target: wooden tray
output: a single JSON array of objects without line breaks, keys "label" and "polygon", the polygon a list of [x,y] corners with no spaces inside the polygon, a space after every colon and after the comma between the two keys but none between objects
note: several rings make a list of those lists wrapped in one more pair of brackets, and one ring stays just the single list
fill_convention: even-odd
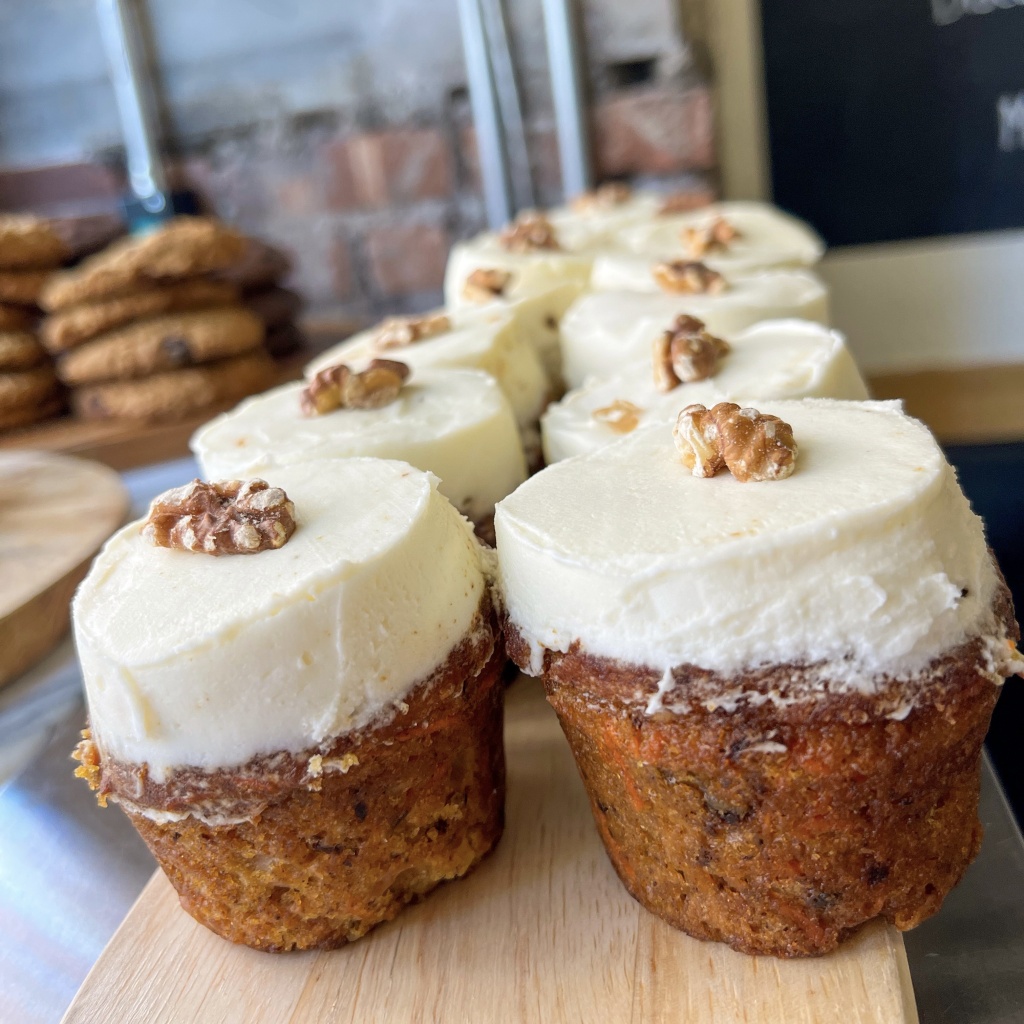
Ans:
[{"label": "wooden tray", "polygon": [[522,678],[509,690],[506,734],[509,774],[508,829],[496,852],[470,878],[448,885],[354,945],[327,953],[272,955],[232,945],[199,926],[179,908],[174,891],[160,872],[154,876],[87,978],[64,1018],[65,1024],[192,1022],[296,1024],[303,1022],[466,1022],[470,1024],[677,1022],[688,1024],[916,1024],[917,1016],[902,939],[894,929],[878,922],[865,928],[835,954],[815,960],[791,961],[747,957],[720,945],[693,940],[644,911],[622,888],[601,847],[572,757],[537,682]]},{"label": "wooden tray", "polygon": [[4,481],[0,502],[0,687],[10,682],[47,654],[68,630],[70,599],[102,543],[125,519],[130,499],[116,472],[93,462],[36,452],[0,453],[0,480]]}]

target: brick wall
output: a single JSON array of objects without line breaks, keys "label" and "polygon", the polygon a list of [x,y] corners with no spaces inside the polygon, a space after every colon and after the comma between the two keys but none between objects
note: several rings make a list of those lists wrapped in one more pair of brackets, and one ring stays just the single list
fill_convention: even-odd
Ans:
[{"label": "brick wall", "polygon": [[[457,115],[441,124],[398,125],[370,131],[333,131],[323,124],[257,133],[245,139],[216,143],[180,162],[181,180],[194,187],[217,214],[289,247],[296,259],[296,282],[314,307],[372,316],[383,310],[418,310],[437,303],[450,243],[485,228],[475,141],[471,123]],[[690,188],[709,197],[713,194],[714,149],[710,91],[704,85],[681,86],[674,84],[641,86],[611,91],[595,103],[592,114],[595,167],[597,175]],[[539,201],[553,204],[561,199],[560,169],[554,127],[542,122],[528,131],[533,177]]]},{"label": "brick wall", "polygon": [[[176,159],[171,170],[175,184],[194,190],[209,209],[245,230],[274,241],[293,253],[296,265],[293,284],[304,293],[312,309],[370,317],[384,310],[420,310],[438,302],[448,249],[453,241],[485,227],[473,129],[459,115],[443,123],[395,126],[368,131],[340,129],[324,116],[315,119],[297,118],[237,136],[215,138]],[[595,103],[592,113],[595,167],[599,176],[668,182],[710,195],[714,157],[710,94],[704,85],[659,84],[610,91]],[[116,170],[88,164],[0,172],[0,209],[34,209],[41,213],[96,212],[115,207],[122,184]],[[542,122],[529,131],[535,188],[542,202],[553,203],[560,199],[560,172],[554,128]]]}]

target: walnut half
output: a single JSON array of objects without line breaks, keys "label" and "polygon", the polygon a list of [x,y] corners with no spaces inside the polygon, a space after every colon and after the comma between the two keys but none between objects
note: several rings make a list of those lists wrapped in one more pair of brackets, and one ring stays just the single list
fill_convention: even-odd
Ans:
[{"label": "walnut half", "polygon": [[632,432],[639,424],[639,419],[645,410],[626,399],[615,399],[610,405],[596,409],[592,413],[592,417],[607,426],[616,433],[625,434]]},{"label": "walnut half", "polygon": [[406,346],[450,331],[452,327],[449,317],[443,313],[418,316],[396,316],[386,318],[377,325],[371,338],[371,342],[378,350]]},{"label": "walnut half", "polygon": [[484,303],[492,301],[503,296],[511,281],[512,276],[511,272],[496,268],[477,268],[470,273],[463,284],[461,291],[462,296],[465,300],[476,303]]},{"label": "walnut half", "polygon": [[269,486],[264,480],[236,481],[209,483],[196,479],[192,483],[165,492],[153,500],[142,533],[158,546],[200,552],[216,556],[228,554],[251,554],[282,547],[295,531],[294,506],[282,489]]},{"label": "walnut half", "polygon": [[627,202],[632,197],[632,189],[627,183],[611,181],[579,194],[572,200],[571,207],[576,212],[583,213],[614,208]]},{"label": "walnut half", "polygon": [[710,334],[700,319],[684,314],[677,317],[672,326],[656,339],[653,348],[654,384],[659,391],[668,392],[683,383],[689,383],[706,379],[716,372],[720,359],[732,350],[726,341]]},{"label": "walnut half", "polygon": [[656,282],[663,290],[679,294],[720,294],[728,288],[727,280],[720,274],[701,262],[688,260],[660,261],[651,270]]},{"label": "walnut half", "polygon": [[725,250],[741,233],[733,225],[723,217],[718,217],[703,227],[684,227],[681,232],[681,238],[691,258],[699,259],[709,252]]},{"label": "walnut half", "polygon": [[337,364],[320,370],[300,394],[300,407],[304,416],[322,415],[339,408],[362,409],[380,408],[396,400],[403,384],[410,374],[409,365],[395,360],[373,359],[364,370],[357,373],[345,364]]},{"label": "walnut half", "polygon": [[791,426],[775,416],[761,413],[752,408],[741,408],[733,403],[721,402],[709,410],[702,404],[689,405],[680,412],[673,433],[675,444],[683,462],[697,477],[712,477],[723,467],[728,468],[734,477],[741,482],[785,479],[793,473],[798,452]]},{"label": "walnut half", "polygon": [[560,248],[553,226],[545,215],[535,210],[524,210],[500,232],[499,240],[505,249],[511,252],[530,252],[542,250],[559,250]]}]

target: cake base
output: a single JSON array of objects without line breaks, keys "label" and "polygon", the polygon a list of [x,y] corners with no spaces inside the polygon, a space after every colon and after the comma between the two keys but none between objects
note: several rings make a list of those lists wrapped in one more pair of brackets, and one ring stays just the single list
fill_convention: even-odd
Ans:
[{"label": "cake base", "polygon": [[[826,954],[862,923],[881,916],[905,931],[935,913],[978,852],[983,832],[977,813],[982,743],[1000,690],[987,671],[982,643],[974,640],[939,662],[907,706],[907,692],[896,683],[873,696],[833,693],[802,702],[742,701],[732,707],[694,701],[683,711],[647,709],[657,691],[658,673],[587,656],[577,648],[565,654],[546,652],[543,682],[574,754],[602,840],[625,887],[648,910],[697,938],[724,942],[742,953],[792,957]],[[732,690],[765,693],[794,674],[792,665],[729,681]],[[708,692],[708,674],[677,669],[672,697]],[[508,645],[511,656],[523,665],[526,646],[511,626]]]},{"label": "cake base", "polygon": [[[266,951],[334,948],[359,938],[443,882],[465,875],[496,845],[504,821],[503,686],[501,678],[505,660],[499,648],[466,643],[440,671],[411,691],[390,722],[341,737],[328,751],[279,756],[240,772],[183,773],[168,786],[144,785],[148,807],[183,808],[194,802],[204,816],[156,822],[127,797],[133,783],[121,766],[98,762],[101,797],[107,793],[119,800],[178,893],[184,910],[225,939]],[[214,825],[213,808],[232,815],[251,805],[259,808],[248,820]]]}]

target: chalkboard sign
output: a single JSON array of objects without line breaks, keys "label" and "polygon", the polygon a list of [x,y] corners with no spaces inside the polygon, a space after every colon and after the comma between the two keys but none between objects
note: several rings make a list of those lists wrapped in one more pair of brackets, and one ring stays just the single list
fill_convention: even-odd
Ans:
[{"label": "chalkboard sign", "polygon": [[762,0],[762,10],[771,173],[775,202],[812,223],[833,246],[1024,226],[1024,0]]}]

